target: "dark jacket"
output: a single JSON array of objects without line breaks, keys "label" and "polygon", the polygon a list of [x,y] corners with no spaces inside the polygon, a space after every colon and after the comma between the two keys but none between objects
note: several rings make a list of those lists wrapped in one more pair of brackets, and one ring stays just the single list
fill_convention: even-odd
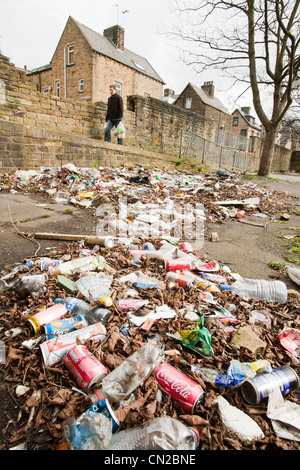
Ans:
[{"label": "dark jacket", "polygon": [[121,96],[116,93],[115,93],[108,98],[108,106],[106,118],[106,121],[111,120],[111,121],[118,120],[122,120],[123,116],[123,100]]}]

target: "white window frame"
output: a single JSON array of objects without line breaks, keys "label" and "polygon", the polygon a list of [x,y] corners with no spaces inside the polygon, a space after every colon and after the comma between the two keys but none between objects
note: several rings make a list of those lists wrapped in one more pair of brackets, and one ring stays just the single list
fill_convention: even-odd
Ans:
[{"label": "white window frame", "polygon": [[[75,63],[74,61],[75,59],[75,51],[74,44],[68,46],[68,65],[71,65]],[[73,55],[74,60],[71,63],[71,55]]]},{"label": "white window frame", "polygon": [[50,87],[46,87],[42,89],[42,93],[45,94],[49,94],[50,90]]},{"label": "white window frame", "polygon": [[185,108],[187,109],[191,109],[192,105],[192,98],[186,98],[185,103]]},{"label": "white window frame", "polygon": [[84,79],[80,78],[82,79],[79,79],[79,91],[80,93],[84,92]]},{"label": "white window frame", "polygon": [[114,81],[114,85],[116,86],[117,95],[118,93],[121,97],[122,91],[122,84],[119,82]]},{"label": "white window frame", "polygon": [[56,96],[59,97],[60,97],[60,82],[61,81],[57,80],[55,82],[55,88]]}]

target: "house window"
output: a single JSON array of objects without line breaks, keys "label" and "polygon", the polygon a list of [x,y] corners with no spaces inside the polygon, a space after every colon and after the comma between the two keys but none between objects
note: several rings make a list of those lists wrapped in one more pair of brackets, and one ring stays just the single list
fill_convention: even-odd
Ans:
[{"label": "house window", "polygon": [[135,66],[140,69],[144,71],[145,71],[145,69],[142,65],[138,63],[133,60],[134,61],[132,61]]},{"label": "house window", "polygon": [[49,94],[50,88],[51,87],[45,87],[47,88],[43,88],[42,92],[44,93],[42,94]]},{"label": "house window", "polygon": [[234,126],[238,126],[239,118],[237,117],[233,117],[232,125]]},{"label": "house window", "polygon": [[116,87],[117,95],[118,93],[121,97],[122,87],[121,83],[115,81],[114,84]]},{"label": "house window", "polygon": [[79,79],[79,92],[83,92],[84,90],[84,79]]},{"label": "house window", "polygon": [[60,95],[60,82],[58,81],[55,82],[56,96],[59,97]]},{"label": "house window", "polygon": [[187,109],[191,109],[192,103],[192,98],[186,98],[185,107]]},{"label": "house window", "polygon": [[74,45],[69,45],[68,48],[68,65],[74,64],[75,53],[74,50]]},{"label": "house window", "polygon": [[247,129],[241,129],[240,134],[242,136],[246,137],[247,135]]}]

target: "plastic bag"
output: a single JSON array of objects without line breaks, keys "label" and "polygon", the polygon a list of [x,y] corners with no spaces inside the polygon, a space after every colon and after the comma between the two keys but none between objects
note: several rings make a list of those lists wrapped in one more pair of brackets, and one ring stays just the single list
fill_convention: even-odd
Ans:
[{"label": "plastic bag", "polygon": [[64,421],[62,426],[64,439],[67,443],[70,450],[102,450],[107,449],[111,439],[112,433],[112,423],[105,415],[88,410],[81,415],[77,420],[71,417]]},{"label": "plastic bag", "polygon": [[220,371],[216,369],[211,369],[199,367],[195,366],[194,369],[192,365],[192,371],[200,374],[204,380],[204,381],[208,382],[217,387],[228,387],[232,388],[236,387],[240,385],[246,380],[253,377],[258,373],[271,372],[272,368],[268,360],[258,360],[252,363],[248,362],[241,363],[237,360],[232,360],[226,372]]},{"label": "plastic bag", "polygon": [[212,357],[214,353],[213,349],[211,345],[211,337],[210,333],[204,326],[204,316],[202,315],[198,323],[196,328],[189,330],[179,330],[173,335],[167,333],[167,337],[168,336],[180,342],[184,346],[189,349],[199,354],[204,357]]},{"label": "plastic bag", "polygon": [[125,128],[123,122],[121,121],[118,125],[114,134],[116,136],[119,138],[125,138]]}]

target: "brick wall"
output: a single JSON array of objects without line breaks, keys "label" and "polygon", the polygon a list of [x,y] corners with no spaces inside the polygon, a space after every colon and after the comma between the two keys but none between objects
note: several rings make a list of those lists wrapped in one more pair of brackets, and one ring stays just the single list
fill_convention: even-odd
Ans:
[{"label": "brick wall", "polygon": [[[191,110],[196,113],[203,116],[207,119],[214,120],[214,126],[213,126],[215,130],[219,129],[224,123],[224,130],[228,132],[231,130],[231,115],[225,113],[215,108],[204,103],[199,96],[192,86],[188,86],[183,92],[176,102],[177,105],[185,109],[186,107],[186,99],[191,97],[192,101]],[[212,137],[215,138],[215,131]]]},{"label": "brick wall", "polygon": [[[92,103],[100,101],[106,102],[109,96],[109,86],[116,81],[120,83],[122,87],[122,96],[126,106],[127,96],[134,94],[142,94],[147,93],[156,98],[161,98],[163,91],[163,84],[150,78],[149,77],[92,50],[92,49],[73,19],[69,18],[55,51],[51,62],[52,68],[32,75],[34,86],[40,91],[47,87],[51,87],[50,94],[56,96],[56,82],[59,81],[60,87],[60,97]],[[74,61],[70,66],[68,63],[68,46],[74,45]],[[84,90],[79,92],[79,81],[82,78],[84,82]]]},{"label": "brick wall", "polygon": [[[157,160],[160,164],[173,165],[179,159],[180,153],[181,136],[187,129],[207,139],[213,140],[215,122],[210,119],[206,119],[195,113],[154,98],[136,95],[128,97],[127,108],[124,117],[126,132],[125,145],[121,148],[115,144],[117,139],[113,136],[111,145],[103,142],[103,128],[107,107],[106,102],[98,102],[94,105],[42,94],[35,90],[30,77],[10,63],[9,59],[0,54],[0,169],[4,171],[15,168],[25,168],[45,166],[51,166],[72,161],[80,166],[93,165],[96,160],[100,165],[102,161],[128,161],[145,164]],[[248,160],[250,168],[258,169],[259,147]],[[285,166],[289,164],[288,156],[282,154],[274,160],[273,170],[279,165],[281,170],[285,158]],[[122,150],[124,160],[115,160]]]}]

